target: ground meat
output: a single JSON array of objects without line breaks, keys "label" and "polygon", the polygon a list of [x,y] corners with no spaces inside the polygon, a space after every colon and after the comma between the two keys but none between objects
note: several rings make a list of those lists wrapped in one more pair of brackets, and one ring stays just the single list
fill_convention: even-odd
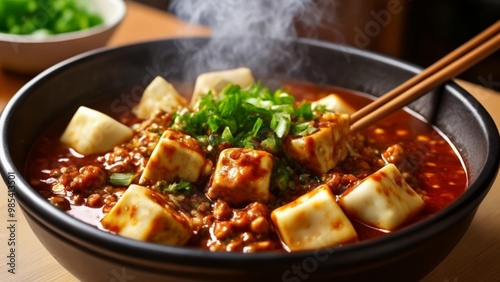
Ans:
[{"label": "ground meat", "polygon": [[218,200],[214,205],[214,209],[213,213],[215,218],[218,220],[228,220],[232,215],[232,210],[226,202],[222,200]]},{"label": "ground meat", "polygon": [[86,205],[90,207],[101,207],[103,204],[102,197],[98,194],[94,194],[96,193],[92,194],[87,198],[87,200]]},{"label": "ground meat", "polygon": [[55,169],[51,174],[53,177],[58,176],[58,182],[63,185],[67,191],[73,191],[77,192],[90,191],[103,187],[106,182],[106,173],[98,167],[91,165],[87,165],[89,166],[84,166],[79,169],[73,166],[69,167],[64,167],[60,169]]},{"label": "ground meat", "polygon": [[382,154],[382,156],[387,162],[392,163],[398,167],[400,167],[406,162],[405,157],[405,152],[402,146],[398,144],[396,144],[387,148]]},{"label": "ground meat", "polygon": [[325,183],[335,195],[340,195],[344,192],[350,187],[354,185],[358,182],[358,178],[351,174],[346,174],[335,172],[328,174],[329,178],[325,179]]},{"label": "ground meat", "polygon": [[217,201],[214,205],[214,212],[208,216],[212,218],[211,225],[207,227],[211,230],[214,237],[211,241],[207,242],[207,247],[213,251],[252,252],[272,248],[282,248],[277,244],[272,240],[271,225],[269,218],[270,211],[265,205],[257,202],[252,203],[242,209],[233,209],[225,201]]},{"label": "ground meat", "polygon": [[64,211],[67,211],[71,209],[71,207],[70,203],[66,198],[59,196],[55,196],[48,198],[48,199],[51,204]]},{"label": "ground meat", "polygon": [[133,157],[127,149],[122,147],[117,147],[114,148],[113,152],[109,153],[104,156],[104,163],[107,169],[110,173],[121,172],[129,172],[134,170],[135,166],[133,162]]},{"label": "ground meat", "polygon": [[399,144],[396,144],[389,147],[382,153],[382,157],[389,163],[393,163],[403,175],[407,183],[414,189],[419,186],[415,170],[420,166],[422,159],[419,150],[412,150],[414,151],[405,150],[404,147]]}]

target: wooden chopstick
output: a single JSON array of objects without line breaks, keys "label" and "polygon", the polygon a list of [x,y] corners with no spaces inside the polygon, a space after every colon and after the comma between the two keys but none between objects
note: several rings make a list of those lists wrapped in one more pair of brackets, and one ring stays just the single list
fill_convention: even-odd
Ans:
[{"label": "wooden chopstick", "polygon": [[402,107],[443,83],[459,74],[494,52],[500,48],[500,20],[432,65],[410,79],[363,108],[352,114],[350,118],[351,125],[350,132],[356,132],[362,130]]}]

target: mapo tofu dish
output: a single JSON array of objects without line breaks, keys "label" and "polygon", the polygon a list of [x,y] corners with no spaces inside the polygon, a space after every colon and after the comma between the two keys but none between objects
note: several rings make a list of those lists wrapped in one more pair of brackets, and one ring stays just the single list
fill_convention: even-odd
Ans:
[{"label": "mapo tofu dish", "polygon": [[333,93],[331,88],[303,83],[289,83],[274,91],[255,79],[247,67],[201,74],[197,79],[189,101],[165,78],[156,77],[146,88],[141,98],[128,115],[118,117],[108,112],[85,106],[78,108],[67,124],[47,130],[35,144],[29,157],[26,173],[33,187],[54,206],[105,231],[129,238],[161,244],[230,252],[297,251],[345,245],[384,236],[432,215],[453,202],[467,187],[467,175],[463,162],[449,141],[434,128],[404,110],[359,133],[350,133],[349,115],[369,100],[352,93]]}]

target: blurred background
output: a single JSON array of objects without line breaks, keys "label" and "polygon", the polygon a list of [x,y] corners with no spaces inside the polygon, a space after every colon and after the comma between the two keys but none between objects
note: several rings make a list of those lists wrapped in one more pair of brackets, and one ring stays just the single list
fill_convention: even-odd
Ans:
[{"label": "blurred background", "polygon": [[[302,37],[310,37],[323,40],[342,43],[392,56],[415,64],[424,67],[428,66],[471,38],[495,22],[500,19],[500,0],[446,0],[432,1],[422,0],[418,1],[406,0],[316,0],[315,2],[323,11],[320,25],[314,27],[302,25],[301,18],[297,19],[296,24],[298,35]],[[496,90],[500,90],[500,52],[497,52],[459,76],[459,78]],[[176,13],[169,0],[134,0],[159,9]],[[210,19],[198,18],[197,23],[201,24],[210,25]],[[176,15],[186,20],[190,20],[189,15],[184,13]],[[191,1],[196,4],[196,0]]]}]

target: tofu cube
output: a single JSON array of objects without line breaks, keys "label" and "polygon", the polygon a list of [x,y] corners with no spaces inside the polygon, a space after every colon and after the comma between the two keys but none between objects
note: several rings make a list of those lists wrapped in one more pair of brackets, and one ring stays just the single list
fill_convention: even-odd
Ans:
[{"label": "tofu cube", "polygon": [[178,108],[187,106],[187,100],[179,94],[173,86],[168,81],[158,75],[146,88],[138,105],[133,109],[137,117],[145,119],[149,117],[153,113],[158,110],[171,113],[175,112]]},{"label": "tofu cube", "polygon": [[209,174],[212,168],[212,163],[206,159],[202,151],[201,147],[196,139],[179,131],[169,129],[165,131],[155,147],[148,161],[139,181],[140,184],[151,183],[164,180],[168,182],[174,182],[180,179],[192,182],[197,182],[200,178]]},{"label": "tofu cube", "polygon": [[190,238],[193,233],[188,219],[169,205],[160,194],[152,190],[142,186],[132,184],[129,187],[111,210],[101,221],[102,226],[106,229],[119,235],[137,240],[153,242],[169,245],[184,245]]},{"label": "tofu cube", "polygon": [[324,106],[326,110],[336,113],[343,114],[347,114],[352,115],[355,111],[356,110],[339,96],[335,94],[331,94],[329,95],[316,101],[311,103],[312,108],[314,109],[319,106]]},{"label": "tofu cube", "polygon": [[257,150],[238,148],[231,148],[224,150],[220,153],[210,187],[207,192],[207,196],[212,199],[223,199],[231,205],[239,205],[251,202],[267,203],[269,196],[269,190],[271,175],[273,168],[273,156],[268,152]]},{"label": "tofu cube", "polygon": [[201,96],[206,95],[210,90],[217,94],[221,90],[229,83],[235,84],[240,86],[244,88],[254,83],[255,81],[251,70],[247,68],[237,68],[228,70],[210,72],[201,74],[197,77],[192,97],[190,103],[190,108],[195,108]]},{"label": "tofu cube", "polygon": [[75,113],[60,138],[61,142],[76,150],[79,154],[88,155],[106,152],[112,150],[114,146],[118,145],[127,141],[133,136],[133,130],[105,114],[81,105]]},{"label": "tofu cube", "polygon": [[295,251],[315,249],[343,244],[358,241],[358,237],[356,232],[350,221],[337,203],[335,196],[326,185],[322,185],[314,190],[300,197],[293,201],[272,211],[271,215],[271,219],[283,242],[291,251]]},{"label": "tofu cube", "polygon": [[379,170],[366,178],[362,182],[346,191],[339,199],[339,203],[347,215],[357,219],[369,225],[388,230],[393,230],[412,218],[424,208],[425,204],[422,198],[408,185],[399,171],[394,164],[389,163]]},{"label": "tofu cube", "polygon": [[299,136],[288,136],[285,140],[284,145],[285,153],[287,157],[297,162],[315,173],[319,175],[326,173],[334,167],[347,156],[347,137],[349,133],[349,115],[344,115],[326,114],[328,121],[325,126],[319,128],[319,130],[305,137]]}]

